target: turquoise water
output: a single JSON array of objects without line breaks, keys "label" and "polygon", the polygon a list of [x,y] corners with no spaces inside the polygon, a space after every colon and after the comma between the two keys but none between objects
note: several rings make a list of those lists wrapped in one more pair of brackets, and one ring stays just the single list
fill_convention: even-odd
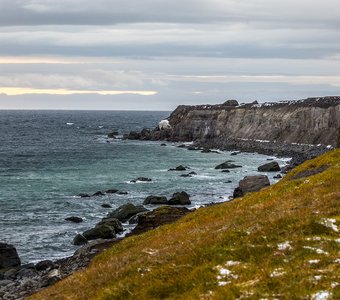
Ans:
[{"label": "turquoise water", "polygon": [[[240,154],[236,156],[230,156],[230,152],[212,153],[204,153],[178,148],[176,144],[168,143],[166,147],[161,147],[159,142],[114,140],[107,138],[107,133],[117,129],[121,135],[131,130],[141,130],[144,126],[154,128],[160,120],[168,116],[170,112],[125,112],[71,111],[0,111],[0,240],[15,245],[23,262],[32,262],[44,259],[54,259],[70,255],[78,248],[70,244],[76,233],[84,231],[92,226],[111,210],[102,208],[101,204],[108,203],[114,208],[128,202],[142,204],[144,198],[151,194],[169,196],[175,192],[183,190],[190,193],[193,207],[212,202],[227,201],[240,179],[247,175],[257,174],[257,167],[267,161],[268,156],[256,154]],[[82,193],[92,194],[99,190],[104,191],[111,188],[116,188],[129,193],[125,195],[106,195],[101,197],[81,198],[75,195]],[[213,167],[229,158],[244,167],[223,173]],[[181,173],[166,171],[181,164],[190,167],[190,171],[194,171],[199,175],[189,178],[179,177]],[[82,217],[85,221],[79,224],[67,223],[63,218],[74,215]],[[131,184],[130,180],[142,176],[151,178],[153,182]],[[282,159],[280,164],[284,164],[286,160]]]}]

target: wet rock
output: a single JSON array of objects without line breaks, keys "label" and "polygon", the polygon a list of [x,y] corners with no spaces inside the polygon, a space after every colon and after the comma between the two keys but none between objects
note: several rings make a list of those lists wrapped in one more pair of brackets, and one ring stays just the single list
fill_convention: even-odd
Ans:
[{"label": "wet rock", "polygon": [[132,131],[128,134],[124,134],[123,139],[134,140],[139,140],[141,138],[141,134],[137,132],[133,131]]},{"label": "wet rock", "polygon": [[272,161],[272,162],[267,163],[258,167],[258,171],[261,172],[276,172],[281,171],[281,169],[279,165],[276,161]]},{"label": "wet rock", "polygon": [[234,190],[233,197],[235,198],[244,196],[246,193],[258,191],[265,187],[270,185],[270,183],[268,177],[264,175],[258,175],[254,176],[247,176],[242,179],[239,183],[239,186]]},{"label": "wet rock", "polygon": [[177,207],[163,206],[139,216],[137,226],[132,230],[131,235],[140,233],[156,228],[161,225],[166,224],[172,223],[190,212],[190,210],[186,208],[182,207]]},{"label": "wet rock", "polygon": [[159,145],[164,147],[165,146],[167,146],[167,144],[163,143],[161,144]]},{"label": "wet rock", "polygon": [[180,144],[182,145],[179,145],[176,147],[180,148],[184,148],[188,147],[184,144]]},{"label": "wet rock", "polygon": [[240,168],[243,166],[237,165],[236,165],[230,162],[231,161],[227,161],[225,162],[220,164],[215,167],[215,169],[229,169]]},{"label": "wet rock", "polygon": [[144,205],[153,204],[167,204],[167,198],[164,196],[156,196],[152,195],[145,198],[145,199],[143,203]]},{"label": "wet rock", "polygon": [[0,288],[3,287],[7,286],[8,285],[13,283],[13,281],[11,280],[0,280]]},{"label": "wet rock", "polygon": [[194,146],[189,146],[188,145],[187,150],[192,151],[199,151],[204,150],[202,148]]},{"label": "wet rock", "polygon": [[119,132],[117,131],[113,131],[108,134],[108,138],[114,138],[115,139],[118,134],[119,136]]},{"label": "wet rock", "polygon": [[109,189],[104,192],[108,194],[113,194],[119,192],[119,190],[117,189]]},{"label": "wet rock", "polygon": [[106,194],[102,193],[104,192],[98,191],[91,196],[103,196]]},{"label": "wet rock", "polygon": [[72,244],[78,246],[83,245],[88,243],[88,240],[81,234],[77,234],[74,238],[72,242]]},{"label": "wet rock", "polygon": [[21,265],[21,262],[16,249],[14,246],[6,243],[0,243],[0,269],[2,269],[12,267],[16,267]]},{"label": "wet rock", "polygon": [[90,196],[90,195],[83,193],[79,193],[78,196],[82,198],[89,198]]},{"label": "wet rock", "polygon": [[128,220],[133,216],[141,212],[148,211],[142,206],[135,206],[135,205],[131,203],[128,203],[121,206],[112,212],[108,214],[108,217],[111,218],[115,218],[122,222],[124,222]]},{"label": "wet rock", "polygon": [[183,171],[187,170],[187,167],[182,166],[184,165],[180,165],[175,168],[172,168],[167,171]]},{"label": "wet rock", "polygon": [[128,222],[130,224],[137,224],[139,219],[139,216],[143,215],[149,212],[147,211],[145,212],[138,213],[137,215],[136,215],[130,218]]},{"label": "wet rock", "polygon": [[221,171],[223,173],[230,173],[230,170],[226,169]]},{"label": "wet rock", "polygon": [[233,152],[229,155],[234,156],[235,156],[239,154],[240,153],[242,152],[236,151],[238,152]]},{"label": "wet rock", "polygon": [[191,175],[197,175],[197,173],[193,171],[187,174]]},{"label": "wet rock", "polygon": [[168,201],[168,205],[190,205],[191,203],[190,199],[189,198],[190,196],[184,191],[180,192],[178,192],[173,194],[172,198]]},{"label": "wet rock", "polygon": [[112,206],[111,205],[107,203],[104,203],[100,206],[103,208],[112,208]]},{"label": "wet rock", "polygon": [[182,177],[192,177],[192,175],[188,174],[182,174],[178,176]]},{"label": "wet rock", "polygon": [[107,225],[113,228],[114,232],[117,233],[123,232],[123,227],[121,223],[118,219],[109,217],[106,217],[102,219],[96,226]]},{"label": "wet rock", "polygon": [[129,193],[125,191],[118,191],[117,194],[120,195],[126,195]]},{"label": "wet rock", "polygon": [[100,225],[96,225],[95,227],[84,232],[83,235],[87,240],[104,239],[110,239],[115,238],[116,235],[115,234],[114,228],[108,225],[104,224]]},{"label": "wet rock", "polygon": [[19,270],[16,275],[17,278],[30,278],[38,275],[38,273],[35,269],[29,268],[25,268],[20,270]]},{"label": "wet rock", "polygon": [[73,216],[65,218],[65,220],[71,222],[75,223],[79,223],[83,222],[83,219],[79,217],[75,216]]},{"label": "wet rock", "polygon": [[35,266],[35,269],[38,271],[42,271],[54,269],[56,267],[54,263],[50,260],[39,261]]},{"label": "wet rock", "polygon": [[281,179],[282,177],[282,175],[278,174],[272,177],[275,179]]},{"label": "wet rock", "polygon": [[142,182],[151,182],[152,180],[152,179],[145,177],[139,177],[130,181],[131,183]]}]

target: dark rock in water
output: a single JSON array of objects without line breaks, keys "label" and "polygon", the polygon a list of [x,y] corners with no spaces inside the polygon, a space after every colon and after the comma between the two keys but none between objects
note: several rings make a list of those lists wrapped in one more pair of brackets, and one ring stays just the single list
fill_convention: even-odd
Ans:
[{"label": "dark rock in water", "polygon": [[73,216],[65,218],[66,221],[69,221],[75,223],[79,223],[83,222],[83,219],[79,217]]},{"label": "dark rock in water", "polygon": [[144,205],[153,204],[167,204],[167,198],[164,196],[156,196],[153,195],[149,196],[145,199],[143,203]]},{"label": "dark rock in water", "polygon": [[203,153],[210,153],[213,151],[207,148],[205,148],[200,152]]},{"label": "dark rock in water", "polygon": [[235,107],[239,105],[238,101],[233,99],[229,100],[228,100],[223,103],[223,106]]},{"label": "dark rock in water", "polygon": [[272,177],[275,179],[281,179],[282,177],[282,175],[278,174],[277,175]]},{"label": "dark rock in water", "polygon": [[106,190],[105,193],[109,194],[113,194],[119,192],[119,190],[117,189],[108,189],[110,190]]},{"label": "dark rock in water", "polygon": [[264,175],[257,175],[255,176],[247,176],[242,179],[239,183],[239,187],[237,187],[234,191],[234,195],[233,193],[234,198],[241,197],[247,194],[245,193],[258,191],[265,187],[270,185],[270,183],[268,177]]},{"label": "dark rock in water", "polygon": [[135,215],[128,220],[129,224],[137,224],[139,219],[139,216],[144,215],[150,211],[145,211],[147,212],[143,212],[136,214],[138,215]]},{"label": "dark rock in water", "polygon": [[79,197],[84,198],[89,198],[90,196],[90,195],[83,193],[78,194]]},{"label": "dark rock in water", "polygon": [[184,165],[180,165],[175,168],[172,168],[167,171],[183,171],[187,170],[187,167],[182,166]]},{"label": "dark rock in water", "polygon": [[187,174],[191,175],[197,175],[197,173],[193,171]]},{"label": "dark rock in water", "polygon": [[156,228],[161,225],[166,224],[172,223],[190,212],[190,210],[182,207],[177,207],[163,206],[151,211],[146,213],[139,216],[137,226],[132,230],[131,235],[138,234]]},{"label": "dark rock in water", "polygon": [[39,261],[35,266],[35,269],[38,271],[44,271],[49,269],[53,269],[57,266],[50,260]]},{"label": "dark rock in water", "polygon": [[117,138],[115,137],[120,134],[119,133],[118,131],[112,131],[114,132],[110,132],[108,135],[109,138]]},{"label": "dark rock in water", "polygon": [[190,197],[186,192],[182,191],[183,192],[178,192],[173,194],[172,198],[168,201],[168,205],[190,205],[191,203],[190,199],[188,198]]},{"label": "dark rock in water", "polygon": [[267,158],[267,161],[273,161],[275,159],[271,158]]},{"label": "dark rock in water", "polygon": [[221,171],[223,173],[230,173],[230,170],[226,169]]},{"label": "dark rock in water", "polygon": [[182,145],[179,145],[176,147],[180,148],[184,148],[188,147],[184,144],[180,144]]},{"label": "dark rock in water", "polygon": [[144,177],[139,177],[130,181],[131,183],[142,182],[151,182],[152,180],[152,179]]},{"label": "dark rock in water", "polygon": [[192,175],[188,174],[182,174],[178,176],[182,177],[192,177]]},{"label": "dark rock in water", "polygon": [[113,228],[111,226],[104,224],[100,225],[96,225],[95,227],[84,232],[83,235],[87,240],[104,239],[111,239],[116,237],[115,232]]},{"label": "dark rock in water", "polygon": [[137,132],[133,131],[132,130],[129,134],[125,134],[123,137],[123,139],[134,140],[139,140],[141,136],[141,134]]},{"label": "dark rock in water", "polygon": [[103,208],[112,208],[112,206],[111,205],[107,203],[104,203],[100,206]]},{"label": "dark rock in water", "polygon": [[108,215],[109,218],[115,218],[122,222],[124,222],[126,221],[133,216],[141,212],[144,212],[148,210],[141,206],[136,206],[130,203],[128,203],[121,206],[117,209],[110,213]]},{"label": "dark rock in water", "polygon": [[103,196],[106,194],[102,193],[104,192],[98,191],[91,196]]},{"label": "dark rock in water", "polygon": [[167,146],[167,144],[163,143],[159,146]]},{"label": "dark rock in water", "polygon": [[13,245],[8,244],[4,243],[0,243],[0,269],[2,269],[12,267],[16,267],[21,265],[21,262],[16,249]]},{"label": "dark rock in water", "polygon": [[232,180],[229,180],[224,183],[232,183]]},{"label": "dark rock in water", "polygon": [[201,151],[202,149],[202,148],[194,146],[189,146],[188,145],[187,150],[192,151]]},{"label": "dark rock in water", "polygon": [[129,193],[125,191],[118,191],[117,194],[120,195],[126,195]]},{"label": "dark rock in water", "polygon": [[233,152],[229,155],[234,156],[235,156],[239,154],[240,153],[242,152]]},{"label": "dark rock in water", "polygon": [[121,223],[118,219],[109,217],[106,217],[102,219],[96,226],[107,225],[113,228],[114,232],[117,233],[123,232],[123,227]]},{"label": "dark rock in water", "polygon": [[225,162],[220,164],[215,167],[215,169],[230,169],[239,168],[243,166],[233,164],[229,161],[227,161]]},{"label": "dark rock in water", "polygon": [[72,242],[72,244],[78,246],[83,245],[88,243],[88,240],[81,234],[77,234],[74,238]]},{"label": "dark rock in water", "polygon": [[281,171],[281,169],[279,165],[276,161],[272,161],[272,162],[267,163],[258,167],[258,171],[263,172],[276,172]]}]

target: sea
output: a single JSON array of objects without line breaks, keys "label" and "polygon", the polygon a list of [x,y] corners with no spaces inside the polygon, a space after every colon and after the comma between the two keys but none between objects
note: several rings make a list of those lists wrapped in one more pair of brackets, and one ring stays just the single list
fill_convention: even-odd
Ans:
[{"label": "sea", "polygon": [[[238,183],[244,176],[258,174],[257,167],[274,158],[283,166],[290,158],[280,158],[252,153],[242,153],[231,157],[231,152],[205,153],[179,148],[177,143],[166,142],[166,146],[160,146],[164,142],[122,140],[122,135],[132,130],[139,131],[145,127],[155,128],[161,120],[169,116],[170,112],[104,111],[10,111],[2,110],[0,114],[0,242],[10,243],[15,246],[23,263],[32,263],[47,259],[54,260],[72,255],[79,248],[71,244],[74,236],[92,227],[109,212],[126,203],[141,204],[148,195],[163,195],[169,197],[175,192],[184,191],[191,195],[192,209],[209,203],[228,201]],[[226,173],[214,169],[215,166],[230,159],[243,167]],[[82,198],[76,195],[82,193],[91,194],[110,189],[117,189],[129,193],[125,195],[112,194]],[[66,221],[65,217],[76,216],[83,218],[84,222],[77,224]],[[190,167],[189,171],[179,172],[167,171],[179,165]],[[144,182],[131,183],[130,181],[139,177],[151,178],[152,182]],[[189,178],[178,176],[193,171],[198,174]],[[118,139],[108,138],[108,133],[118,131]],[[130,231],[132,225],[124,224],[125,232]],[[112,205],[110,209],[101,207],[103,203]],[[274,184],[273,174],[268,174],[270,181]],[[149,210],[154,207],[146,206]]]}]

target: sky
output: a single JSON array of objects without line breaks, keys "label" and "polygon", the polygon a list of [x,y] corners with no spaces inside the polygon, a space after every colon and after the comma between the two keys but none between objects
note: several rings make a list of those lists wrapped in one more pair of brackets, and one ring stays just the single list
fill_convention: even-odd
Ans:
[{"label": "sky", "polygon": [[315,96],[340,95],[340,0],[284,0],[131,0],[0,0],[0,109],[85,109],[108,110],[172,110],[181,104],[213,104],[232,99],[245,103],[256,100],[260,102],[299,99]]}]

